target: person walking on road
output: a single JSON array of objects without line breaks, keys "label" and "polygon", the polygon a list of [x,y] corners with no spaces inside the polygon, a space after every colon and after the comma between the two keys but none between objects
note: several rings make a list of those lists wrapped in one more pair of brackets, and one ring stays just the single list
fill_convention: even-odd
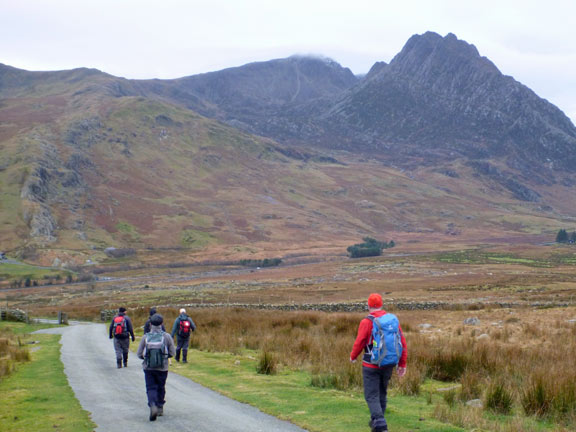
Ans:
[{"label": "person walking on road", "polygon": [[350,357],[350,362],[355,363],[359,354],[364,350],[362,365],[364,395],[371,415],[370,426],[373,432],[381,432],[388,431],[387,423],[384,416],[387,402],[387,388],[395,366],[398,366],[397,373],[401,378],[406,374],[407,352],[407,344],[396,316],[382,309],[383,304],[382,297],[378,294],[371,294],[368,299],[369,315],[360,322],[358,332]]},{"label": "person walking on road", "polygon": [[127,367],[130,340],[130,336],[133,343],[135,339],[132,323],[130,319],[126,314],[126,308],[120,307],[117,315],[113,319],[110,325],[109,334],[110,339],[114,338],[114,346],[117,364],[117,368],[122,368],[122,364]]},{"label": "person walking on road", "polygon": [[196,330],[196,325],[186,313],[186,309],[182,308],[178,317],[175,321],[172,329],[171,336],[174,337],[177,333],[177,343],[175,359],[178,363],[180,360],[180,353],[182,350],[182,359],[183,363],[187,363],[187,356],[191,333]]},{"label": "person walking on road", "polygon": [[173,339],[170,335],[163,330],[163,317],[159,314],[155,314],[150,318],[151,326],[150,332],[145,334],[140,342],[137,352],[137,356],[143,360],[143,369],[145,377],[146,389],[148,401],[148,405],[150,409],[149,420],[154,422],[158,416],[164,416],[163,408],[165,403],[165,387],[168,374],[169,362],[169,358],[174,356],[176,352]]},{"label": "person walking on road", "polygon": [[[157,313],[157,309],[154,307],[152,307],[149,312],[149,318],[146,322],[144,326],[144,331],[143,329],[144,334],[149,333],[151,329],[151,319],[153,315]],[[163,324],[162,325],[162,330],[165,331],[167,331],[166,330]]]}]

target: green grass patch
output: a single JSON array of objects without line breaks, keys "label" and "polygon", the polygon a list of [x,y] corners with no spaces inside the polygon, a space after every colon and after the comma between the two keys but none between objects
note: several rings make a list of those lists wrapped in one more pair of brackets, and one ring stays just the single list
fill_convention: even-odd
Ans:
[{"label": "green grass patch", "polygon": [[0,263],[0,280],[24,280],[28,278],[32,280],[58,279],[65,281],[67,276],[73,272],[56,269],[48,268],[42,268],[26,264],[22,264]]},{"label": "green grass patch", "polygon": [[181,235],[181,241],[182,245],[186,247],[197,248],[202,248],[216,241],[215,237],[209,233],[204,232],[196,230],[188,229],[190,230],[184,230]]},{"label": "green grass patch", "polygon": [[[82,409],[67,381],[60,358],[59,335],[34,335],[33,339],[41,343],[32,345],[38,349],[31,351],[32,361],[19,366],[16,372],[6,379],[0,382],[0,429],[4,432],[22,432],[67,431],[74,432],[93,431],[96,426],[90,419],[88,412]],[[0,331],[5,331],[8,326],[16,332],[22,333],[40,328],[40,326],[28,326],[20,324],[0,323]]]},{"label": "green grass patch", "polygon": [[[172,371],[178,373],[234,399],[254,406],[266,413],[291,422],[312,432],[364,432],[368,430],[369,412],[361,389],[353,391],[342,391],[312,387],[310,374],[302,371],[279,370],[276,375],[263,375],[257,373],[257,355],[237,355],[218,353],[209,353],[190,350],[188,365],[173,363]],[[386,417],[392,431],[405,432],[418,430],[430,432],[440,432],[463,431],[464,429],[442,423],[433,418],[433,406],[428,404],[425,397],[410,397],[391,392]]]},{"label": "green grass patch", "polygon": [[141,240],[140,239],[140,235],[136,227],[135,227],[127,222],[123,221],[119,221],[115,226],[118,231],[123,234],[127,236],[130,240],[135,241]]},{"label": "green grass patch", "polygon": [[553,265],[549,260],[540,259],[524,258],[509,254],[495,253],[490,253],[471,250],[471,251],[448,252],[429,256],[435,261],[440,262],[459,264],[516,264],[534,267],[552,267]]}]

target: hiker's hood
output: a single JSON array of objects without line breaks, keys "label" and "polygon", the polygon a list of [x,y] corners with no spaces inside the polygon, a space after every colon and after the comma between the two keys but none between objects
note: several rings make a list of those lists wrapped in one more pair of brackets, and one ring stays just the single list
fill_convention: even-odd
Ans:
[{"label": "hiker's hood", "polygon": [[372,312],[369,314],[375,317],[380,317],[386,314],[387,312],[384,310],[379,310]]},{"label": "hiker's hood", "polygon": [[185,313],[181,313],[179,316],[179,318],[184,319],[188,318],[188,315]]},{"label": "hiker's hood", "polygon": [[152,325],[151,323],[151,332],[159,332],[163,331],[162,328],[162,324],[160,325]]}]

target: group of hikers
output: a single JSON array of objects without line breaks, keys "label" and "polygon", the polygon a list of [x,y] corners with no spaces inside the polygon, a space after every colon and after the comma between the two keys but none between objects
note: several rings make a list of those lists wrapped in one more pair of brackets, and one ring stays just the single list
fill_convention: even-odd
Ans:
[{"label": "group of hikers", "polygon": [[[384,415],[386,410],[388,384],[396,367],[399,378],[406,374],[407,352],[407,344],[397,317],[383,309],[383,301],[380,294],[374,293],[368,297],[367,304],[369,315],[360,322],[356,338],[350,356],[350,362],[355,363],[359,355],[363,352],[362,363],[362,373],[365,399],[370,412],[369,426],[372,432],[381,432],[388,431],[388,426]],[[162,416],[165,399],[165,385],[168,372],[169,358],[174,357],[178,362],[182,353],[182,361],[186,364],[191,332],[196,330],[196,326],[184,309],[180,309],[180,314],[174,323],[170,334],[165,331],[163,318],[153,307],[150,311],[150,317],[144,327],[144,334],[137,351],[137,356],[142,360],[150,411],[149,420],[154,421],[158,416]],[[132,324],[125,308],[120,307],[110,326],[110,338],[114,338],[114,345],[118,368],[127,367],[129,340],[135,340]],[[177,334],[177,345],[175,346],[173,338]]]},{"label": "group of hikers", "polygon": [[[173,325],[171,333],[166,332],[163,316],[157,313],[156,308],[151,308],[149,317],[144,326],[144,334],[140,342],[137,352],[137,357],[143,360],[142,365],[145,377],[146,390],[150,412],[149,421],[155,421],[158,416],[164,416],[163,407],[165,403],[165,388],[170,360],[173,357],[178,363],[182,354],[182,363],[187,363],[187,357],[191,333],[196,330],[196,326],[192,319],[187,315],[184,308],[180,309],[179,314]],[[126,313],[126,308],[120,307],[109,328],[109,337],[114,340],[114,346],[117,368],[127,367],[130,339],[134,342],[135,338],[132,322]],[[177,345],[173,342],[176,335]]]}]

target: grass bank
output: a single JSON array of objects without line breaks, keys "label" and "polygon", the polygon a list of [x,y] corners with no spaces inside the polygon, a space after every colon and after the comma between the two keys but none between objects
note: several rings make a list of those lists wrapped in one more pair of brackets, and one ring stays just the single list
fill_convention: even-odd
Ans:
[{"label": "grass bank", "polygon": [[[256,353],[241,354],[213,353],[191,350],[188,365],[173,363],[171,370],[234,399],[254,406],[265,412],[281,419],[290,421],[312,432],[366,432],[368,428],[369,413],[361,391],[341,391],[333,389],[323,389],[311,386],[311,375],[307,372],[301,371],[281,370],[275,375],[264,375],[255,373],[258,361]],[[389,398],[387,417],[391,430],[399,432],[406,432],[418,430],[430,432],[450,432],[466,430],[440,422],[433,417],[434,406],[428,403],[426,397],[410,397],[392,393]],[[171,400],[168,393],[167,404]]]},{"label": "grass bank", "polygon": [[24,364],[20,364],[12,375],[0,381],[0,429],[4,432],[40,432],[47,431],[76,432],[93,431],[96,426],[90,419],[89,414],[82,409],[67,381],[60,358],[60,352],[59,335],[41,335],[25,336],[30,332],[41,327],[15,323],[0,323],[0,333],[6,332],[9,327],[14,333],[22,335],[23,340],[32,340],[40,342],[30,351],[31,361]]}]

